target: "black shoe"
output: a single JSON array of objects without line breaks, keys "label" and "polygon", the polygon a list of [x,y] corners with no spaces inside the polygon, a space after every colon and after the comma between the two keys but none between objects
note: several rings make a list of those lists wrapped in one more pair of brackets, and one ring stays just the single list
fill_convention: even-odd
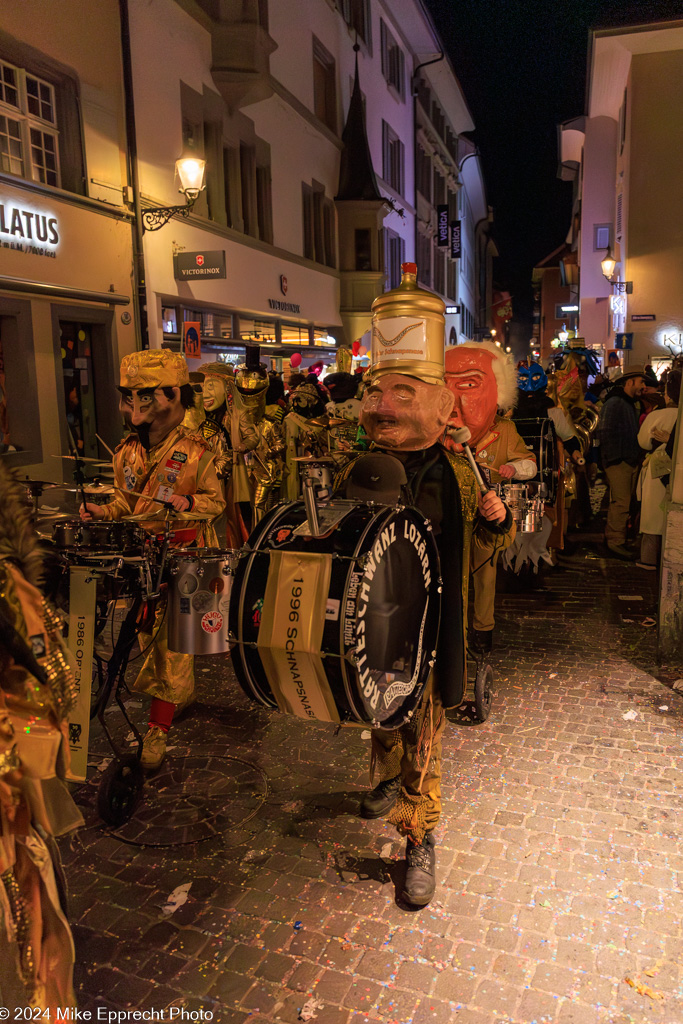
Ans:
[{"label": "black shoe", "polygon": [[491,653],[493,646],[493,630],[483,631],[472,628],[473,645],[476,651],[486,654]]},{"label": "black shoe", "polygon": [[388,813],[396,803],[401,787],[401,777],[399,775],[391,779],[382,782],[363,797],[361,802],[360,813],[363,818],[372,819],[381,817]]},{"label": "black shoe", "polygon": [[410,839],[407,840],[406,856],[407,870],[402,899],[413,906],[426,906],[434,896],[436,886],[435,867],[435,843],[431,833],[427,833],[419,846]]},{"label": "black shoe", "polygon": [[635,561],[635,555],[624,545],[610,542],[606,542],[606,547],[608,552],[608,556],[616,557],[625,561]]}]

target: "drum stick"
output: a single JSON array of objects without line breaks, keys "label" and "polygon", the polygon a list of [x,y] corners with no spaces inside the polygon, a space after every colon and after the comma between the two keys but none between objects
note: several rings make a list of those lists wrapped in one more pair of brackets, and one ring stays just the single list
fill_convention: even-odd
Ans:
[{"label": "drum stick", "polygon": [[470,429],[464,426],[459,428],[448,429],[448,433],[455,443],[460,444],[472,470],[482,495],[488,493],[491,489],[486,485],[468,442],[471,435]]},{"label": "drum stick", "polygon": [[100,436],[99,434],[95,433],[96,437],[109,454],[113,457],[115,453],[108,445]]}]

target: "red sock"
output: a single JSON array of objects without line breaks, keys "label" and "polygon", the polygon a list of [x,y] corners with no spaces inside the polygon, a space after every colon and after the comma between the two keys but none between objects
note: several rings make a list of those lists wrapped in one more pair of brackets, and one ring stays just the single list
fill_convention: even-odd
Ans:
[{"label": "red sock", "polygon": [[150,728],[156,726],[160,728],[167,734],[171,726],[174,714],[177,704],[164,701],[158,698],[154,697],[151,703],[149,720],[148,724]]}]

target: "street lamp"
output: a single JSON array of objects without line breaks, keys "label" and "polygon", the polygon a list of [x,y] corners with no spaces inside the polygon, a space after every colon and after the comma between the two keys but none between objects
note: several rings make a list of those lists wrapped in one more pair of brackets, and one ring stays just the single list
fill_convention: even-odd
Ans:
[{"label": "street lamp", "polygon": [[616,267],[616,261],[612,255],[611,251],[609,248],[606,255],[601,262],[601,266],[602,274],[611,285],[616,289],[619,294],[626,293],[631,294],[633,290],[633,283],[616,280],[613,279],[614,272]]},{"label": "street lamp", "polygon": [[166,207],[151,207],[142,211],[143,231],[155,231],[164,226],[174,215],[178,214],[184,217],[188,217],[201,191],[205,188],[204,179],[206,164],[205,160],[190,152],[186,153],[177,160],[175,165],[176,175],[180,183],[179,192],[184,195],[186,200],[185,204]]}]

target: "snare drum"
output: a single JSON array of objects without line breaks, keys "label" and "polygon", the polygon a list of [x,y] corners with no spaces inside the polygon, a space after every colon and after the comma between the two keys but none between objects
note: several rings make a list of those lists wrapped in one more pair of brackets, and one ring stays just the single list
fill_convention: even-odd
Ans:
[{"label": "snare drum", "polygon": [[541,494],[543,485],[535,481],[501,484],[502,495],[512,514],[518,532],[525,533],[536,533],[541,531],[543,527],[544,507],[544,499]]},{"label": "snare drum", "polygon": [[311,480],[315,487],[317,493],[325,496],[332,492],[333,482],[333,474],[335,465],[334,460],[327,458],[318,459],[314,457],[303,457],[298,460],[301,473],[301,481],[303,486],[303,480]]},{"label": "snare drum", "polygon": [[303,501],[282,503],[267,514],[250,537],[251,552],[238,564],[230,605],[230,631],[237,643],[232,655],[236,676],[248,696],[259,704],[304,718],[336,722],[345,721],[393,730],[409,720],[420,702],[434,659],[439,625],[441,580],[438,552],[429,523],[417,509],[333,500],[318,508],[320,536],[310,536]]},{"label": "snare drum", "polygon": [[75,519],[52,523],[52,539],[55,546],[60,549],[73,548],[80,545],[81,532],[82,522],[78,519]]},{"label": "snare drum", "polygon": [[238,551],[230,549],[197,548],[193,549],[178,549],[170,553],[167,562],[169,584],[168,617],[168,645],[170,650],[193,655],[228,654],[228,613],[235,570],[239,556]]},{"label": "snare drum", "polygon": [[121,555],[140,555],[144,549],[149,536],[137,524],[123,521],[95,521],[83,522],[76,519],[55,523],[52,528],[54,545],[60,549],[82,553],[93,552],[103,552]]}]

